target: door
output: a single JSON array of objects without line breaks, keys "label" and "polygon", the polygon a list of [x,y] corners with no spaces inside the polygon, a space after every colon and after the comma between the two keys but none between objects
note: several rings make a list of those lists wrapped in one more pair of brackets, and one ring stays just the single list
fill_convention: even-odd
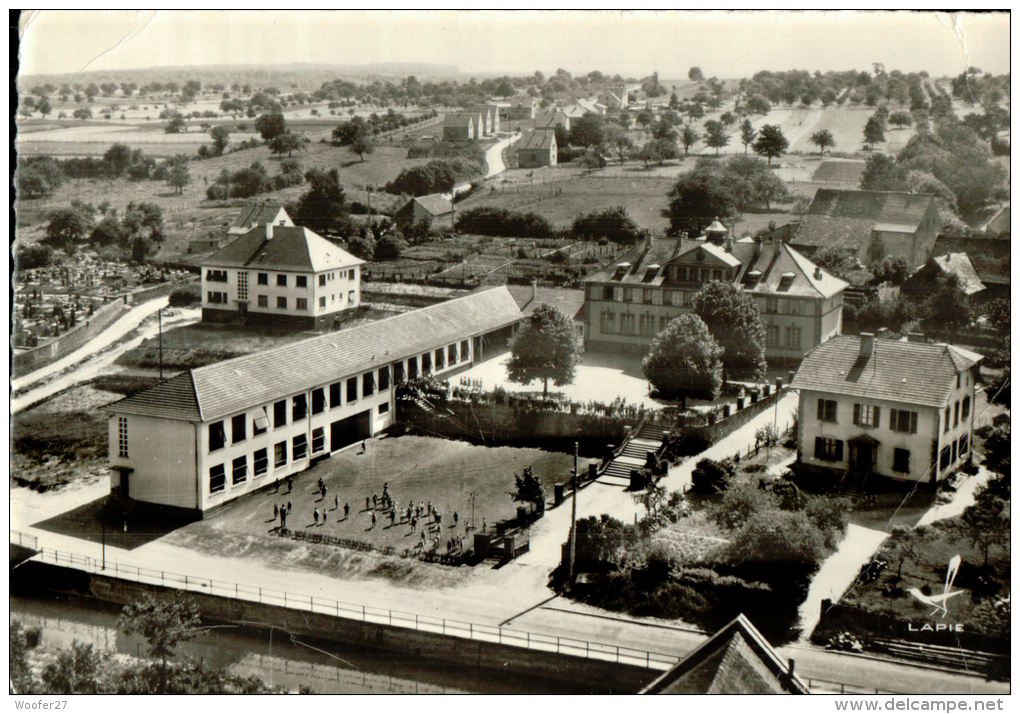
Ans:
[{"label": "door", "polygon": [[353,416],[332,422],[330,426],[330,435],[329,450],[334,452],[353,443],[369,438],[371,434],[371,411],[367,410]]},{"label": "door", "polygon": [[851,442],[850,461],[850,469],[857,473],[867,473],[871,471],[874,464],[874,446],[870,441],[863,441]]},{"label": "door", "polygon": [[130,497],[129,490],[129,471],[122,469],[119,473],[119,477],[120,493],[121,497],[126,499]]}]

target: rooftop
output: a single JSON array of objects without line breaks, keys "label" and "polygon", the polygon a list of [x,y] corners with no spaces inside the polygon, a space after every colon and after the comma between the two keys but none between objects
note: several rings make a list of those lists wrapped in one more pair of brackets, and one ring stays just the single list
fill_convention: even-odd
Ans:
[{"label": "rooftop", "polygon": [[409,203],[416,203],[432,215],[437,216],[448,214],[453,211],[452,203],[449,198],[441,194],[436,193],[417,197],[410,199]]},{"label": "rooftop", "polygon": [[796,245],[859,249],[863,243],[870,240],[872,229],[912,233],[917,230],[934,198],[927,194],[914,194],[903,192],[884,192],[819,188],[816,193],[800,228],[792,242]]},{"label": "rooftop", "polygon": [[110,405],[110,412],[192,421],[209,422],[380,366],[450,343],[503,328],[524,318],[522,312],[505,286],[499,286],[426,307],[336,332],[317,336],[260,352],[189,370],[163,383]]},{"label": "rooftop", "polygon": [[266,226],[256,226],[201,262],[201,266],[263,268],[273,270],[289,270],[303,272],[319,272],[335,268],[351,267],[365,263],[307,228],[295,226],[271,226],[269,234]]},{"label": "rooftop", "polygon": [[535,287],[524,285],[506,285],[508,289],[522,311],[526,316],[530,316],[539,305],[546,304],[556,307],[569,318],[576,319],[585,304],[585,295],[583,290],[563,288],[555,288],[539,286]]},{"label": "rooftop", "polygon": [[811,180],[815,182],[842,183],[858,187],[867,162],[856,160],[833,160],[824,160],[818,167],[814,173]]},{"label": "rooftop", "polygon": [[555,144],[555,136],[554,132],[539,130],[529,130],[518,144],[518,150],[548,150],[551,146]]},{"label": "rooftop", "polygon": [[862,336],[838,335],[811,350],[804,358],[791,385],[794,389],[805,389],[841,395],[885,400],[941,408],[955,388],[957,373],[978,363],[982,356],[965,349],[943,343],[924,343],[874,338],[871,355],[861,355]]},{"label": "rooftop", "polygon": [[[241,212],[231,225],[234,228],[248,228],[253,225],[259,225],[269,223],[274,223],[277,215],[284,210],[282,205],[278,203],[256,202],[251,202],[243,208]],[[283,215],[287,215],[285,211]]]},{"label": "rooftop", "polygon": [[944,274],[955,274],[958,278],[964,293],[968,296],[984,290],[985,286],[981,281],[966,253],[950,253],[940,256],[933,256],[932,261]]},{"label": "rooftop", "polygon": [[933,255],[944,255],[948,253],[966,253],[976,273],[984,284],[1010,284],[1010,241],[989,237],[953,237],[942,234],[936,239]]},{"label": "rooftop", "polygon": [[810,694],[808,688],[779,657],[770,644],[742,613],[681,661],[642,690],[641,694]]}]

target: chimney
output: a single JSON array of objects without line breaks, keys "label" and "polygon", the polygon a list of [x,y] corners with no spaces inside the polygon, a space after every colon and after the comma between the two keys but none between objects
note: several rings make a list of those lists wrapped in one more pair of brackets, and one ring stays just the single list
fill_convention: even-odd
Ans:
[{"label": "chimney", "polygon": [[817,281],[818,280],[822,279],[822,271],[820,267],[816,266],[814,272],[814,277]]},{"label": "chimney", "polygon": [[727,233],[724,243],[724,249],[728,252],[732,253],[733,247],[733,240],[732,233]]},{"label": "chimney", "polygon": [[863,332],[860,335],[860,356],[865,357],[869,357],[873,354],[875,342],[875,333]]},{"label": "chimney", "polygon": [[795,674],[795,660],[792,658],[788,658],[788,676],[792,679]]},{"label": "chimney", "polygon": [[271,240],[273,237],[274,227],[272,223],[265,223],[265,234],[266,240]]},{"label": "chimney", "polygon": [[925,342],[925,339],[923,333],[914,331],[908,333],[908,342],[912,342],[921,343]]},{"label": "chimney", "polygon": [[754,244],[754,248],[753,259],[756,260],[761,256],[762,250],[763,239],[761,235],[760,235],[755,238]]},{"label": "chimney", "polygon": [[886,326],[878,329],[876,335],[877,339],[888,339],[889,334],[889,330]]}]

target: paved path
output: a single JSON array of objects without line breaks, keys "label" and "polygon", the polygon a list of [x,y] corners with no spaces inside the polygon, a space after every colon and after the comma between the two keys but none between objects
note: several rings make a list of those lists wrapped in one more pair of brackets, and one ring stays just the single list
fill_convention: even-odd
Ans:
[{"label": "paved path", "polygon": [[502,151],[520,139],[521,134],[515,134],[515,135],[499,141],[487,149],[485,153],[485,158],[487,165],[487,172],[484,178],[489,179],[505,171],[506,167],[502,158]]},{"label": "paved path", "polygon": [[[157,336],[160,324],[153,318],[159,309],[166,306],[166,297],[157,299],[136,307],[101,334],[80,349],[55,363],[22,378],[20,388],[30,388],[11,400],[11,411],[15,413],[80,383],[110,372],[110,367],[121,354],[137,346],[146,339]],[[200,309],[179,310],[163,318],[163,328],[199,322]],[[19,388],[18,379],[11,384],[15,390]]]}]

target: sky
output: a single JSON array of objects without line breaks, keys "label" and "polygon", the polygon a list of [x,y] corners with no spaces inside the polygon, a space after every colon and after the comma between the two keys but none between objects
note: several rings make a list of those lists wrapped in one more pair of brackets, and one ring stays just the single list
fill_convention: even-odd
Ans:
[{"label": "sky", "polygon": [[971,65],[996,74],[1009,72],[1009,13],[862,12],[600,11],[174,11],[65,11],[41,10],[22,15],[20,67],[23,74],[73,73],[82,71],[211,64],[367,64],[385,62],[415,62],[456,65],[465,74],[554,72],[559,67],[576,74],[595,70],[639,78],[657,70],[663,79],[684,77],[691,65],[699,65],[707,76],[734,78],[748,76],[759,70],[821,70],[870,69],[873,62],[904,71],[926,70],[934,76],[954,75]]}]

